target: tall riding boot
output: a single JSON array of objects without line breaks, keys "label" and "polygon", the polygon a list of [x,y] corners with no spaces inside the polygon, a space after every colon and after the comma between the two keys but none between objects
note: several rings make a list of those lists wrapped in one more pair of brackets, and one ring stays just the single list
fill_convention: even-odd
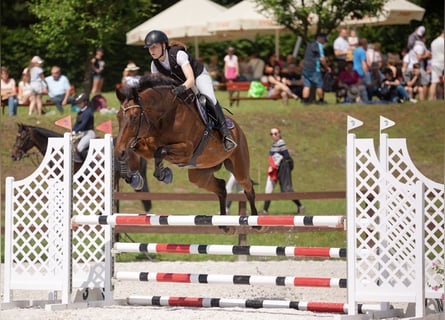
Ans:
[{"label": "tall riding boot", "polygon": [[221,105],[220,105],[218,101],[214,107],[215,113],[218,123],[219,131],[222,136],[222,141],[224,146],[224,150],[227,152],[230,151],[236,147],[237,147],[237,145],[232,136],[227,126]]}]

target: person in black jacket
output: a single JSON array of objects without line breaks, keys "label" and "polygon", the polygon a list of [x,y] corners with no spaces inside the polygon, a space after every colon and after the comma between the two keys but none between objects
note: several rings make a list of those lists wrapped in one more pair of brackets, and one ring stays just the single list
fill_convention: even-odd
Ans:
[{"label": "person in black jacket", "polygon": [[187,53],[184,45],[178,42],[170,44],[167,36],[164,32],[157,30],[152,30],[146,35],[145,42],[145,48],[148,48],[150,54],[153,59],[151,65],[151,73],[159,73],[172,78],[178,81],[182,84],[175,88],[174,92],[177,96],[181,96],[187,89],[196,89],[210,100],[208,102],[214,109],[218,124],[218,128],[222,137],[222,141],[226,152],[230,151],[237,146],[227,126],[223,112],[221,107],[215,96],[212,80],[203,63],[192,57]]},{"label": "person in black jacket", "polygon": [[74,162],[81,163],[85,158],[90,142],[90,140],[95,138],[94,123],[94,117],[93,110],[89,103],[88,95],[85,93],[79,93],[74,98],[74,102],[80,109],[77,115],[75,124],[72,130],[72,135],[78,135],[79,139],[77,144],[76,151],[74,154]]},{"label": "person in black jacket", "polygon": [[[292,182],[292,178],[291,173],[294,166],[294,162],[289,153],[288,149],[284,140],[282,139],[280,130],[277,128],[271,128],[270,134],[273,141],[274,141],[269,152],[269,159],[268,176],[265,189],[265,193],[272,193],[277,182],[279,183],[281,192],[294,192]],[[292,201],[298,206],[297,213],[303,213],[305,209],[300,200],[296,199]],[[265,200],[262,214],[267,215],[271,202],[270,200]]]}]

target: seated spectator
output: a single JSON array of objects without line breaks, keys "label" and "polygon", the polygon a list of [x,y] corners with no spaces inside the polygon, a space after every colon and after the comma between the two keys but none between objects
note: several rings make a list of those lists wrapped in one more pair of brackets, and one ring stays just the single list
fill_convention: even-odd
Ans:
[{"label": "seated spectator", "polygon": [[28,73],[27,72],[27,68],[25,68],[22,73],[22,77],[19,83],[18,88],[18,100],[19,104],[29,104],[30,102],[30,98],[32,95],[32,89],[30,85],[30,78]]},{"label": "seated spectator", "polygon": [[212,79],[213,84],[215,88],[219,88],[220,84],[224,82],[223,76],[220,68],[218,64],[218,56],[213,54],[210,58],[209,62],[206,66],[207,69]]},{"label": "seated spectator", "polygon": [[384,101],[393,102],[403,103],[405,101],[409,101],[413,103],[417,103],[417,100],[410,98],[408,94],[402,85],[399,79],[393,75],[393,73],[390,68],[385,68],[383,71],[384,79],[379,90],[379,98]]},{"label": "seated spectator", "polygon": [[126,67],[124,71],[125,76],[123,77],[122,82],[122,86],[133,87],[137,87],[139,83],[140,77],[140,75],[138,75],[138,71],[140,68],[133,62],[129,62]]},{"label": "seated spectator", "polygon": [[259,58],[257,53],[253,53],[250,58],[251,59],[247,62],[249,66],[252,71],[252,81],[260,81],[264,73],[265,63],[262,59]]},{"label": "seated spectator", "polygon": [[71,88],[70,83],[67,77],[61,74],[61,69],[57,66],[53,66],[51,69],[51,75],[45,78],[46,83],[48,88],[48,95],[53,103],[55,104],[59,112],[62,113],[64,112],[63,106],[74,101],[70,96],[70,92]]},{"label": "seated spectator", "polygon": [[275,66],[280,66],[278,61],[277,56],[274,52],[273,52],[269,54],[267,59],[265,63],[264,70],[263,72],[266,77],[273,74]]},{"label": "seated spectator", "polygon": [[416,95],[418,95],[419,100],[423,101],[424,99],[425,101],[425,93],[423,89],[424,89],[422,85],[421,79],[420,64],[418,63],[414,63],[412,71],[407,74],[405,81],[406,82],[405,89],[408,93],[411,99],[415,98]]},{"label": "seated spectator", "polygon": [[288,67],[288,72],[286,76],[286,77],[290,82],[289,87],[294,94],[301,98],[302,96],[303,87],[304,83],[302,72],[302,65],[289,64]]},{"label": "seated spectator", "polygon": [[237,81],[251,81],[252,79],[252,72],[249,66],[247,56],[243,55],[241,55],[239,59],[239,75],[237,79]]},{"label": "seated spectator", "polygon": [[340,74],[338,80],[338,88],[344,90],[346,94],[346,102],[354,103],[358,103],[362,102],[364,103],[368,102],[368,97],[367,93],[366,88],[361,77],[360,76],[357,71],[353,70],[353,65],[352,61],[347,61],[345,65],[345,69]]},{"label": "seated spectator", "polygon": [[268,82],[270,83],[270,87],[269,96],[274,96],[281,95],[282,99],[284,105],[288,105],[289,98],[298,99],[298,96],[292,92],[289,86],[291,84],[290,80],[281,76],[281,68],[279,65],[275,65],[273,74],[268,76]]},{"label": "seated spectator", "polygon": [[14,79],[9,77],[9,71],[7,67],[1,67],[1,98],[2,104],[8,105],[8,116],[17,116],[17,108],[18,102],[16,96],[17,94],[16,83]]},{"label": "seated spectator", "polygon": [[295,57],[291,54],[287,55],[285,60],[283,63],[282,68],[282,72],[283,76],[287,77],[287,75],[289,71],[289,66],[292,65],[296,65],[296,61]]},{"label": "seated spectator", "polygon": [[370,69],[369,74],[370,72],[370,80],[366,87],[367,87],[367,89],[368,101],[372,101],[374,97],[378,97],[378,93],[381,86],[382,80],[383,82],[384,77],[377,64],[374,64]]}]

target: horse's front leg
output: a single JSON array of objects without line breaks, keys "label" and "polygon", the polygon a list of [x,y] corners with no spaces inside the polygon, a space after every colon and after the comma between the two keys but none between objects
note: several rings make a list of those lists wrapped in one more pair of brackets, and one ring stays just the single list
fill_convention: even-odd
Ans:
[{"label": "horse's front leg", "polygon": [[155,169],[153,175],[155,177],[160,181],[167,184],[171,183],[173,180],[173,174],[170,168],[166,167],[164,169],[163,162],[164,159],[167,154],[165,147],[160,147],[155,151],[154,155],[155,165]]}]

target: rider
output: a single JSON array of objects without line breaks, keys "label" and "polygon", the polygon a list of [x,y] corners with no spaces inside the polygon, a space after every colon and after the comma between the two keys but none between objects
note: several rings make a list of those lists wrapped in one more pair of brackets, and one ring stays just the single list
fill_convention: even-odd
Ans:
[{"label": "rider", "polygon": [[175,88],[174,92],[177,96],[183,94],[186,90],[195,86],[200,92],[209,98],[214,109],[223,143],[226,152],[234,149],[237,145],[233,139],[227,126],[221,106],[215,96],[211,77],[203,64],[199,61],[191,56],[185,51],[185,47],[179,44],[175,44],[169,45],[169,41],[167,36],[164,32],[157,30],[152,30],[145,36],[145,48],[148,48],[150,54],[153,59],[151,66],[151,73],[160,73],[167,76],[182,82],[182,84]]},{"label": "rider", "polygon": [[95,139],[94,122],[94,117],[92,109],[89,105],[88,96],[86,93],[78,93],[74,98],[74,102],[80,109],[77,115],[75,124],[73,128],[73,135],[79,134],[80,140],[78,141],[76,153],[75,151],[74,156],[74,162],[82,163],[86,156],[85,152],[88,150],[90,139]]}]

